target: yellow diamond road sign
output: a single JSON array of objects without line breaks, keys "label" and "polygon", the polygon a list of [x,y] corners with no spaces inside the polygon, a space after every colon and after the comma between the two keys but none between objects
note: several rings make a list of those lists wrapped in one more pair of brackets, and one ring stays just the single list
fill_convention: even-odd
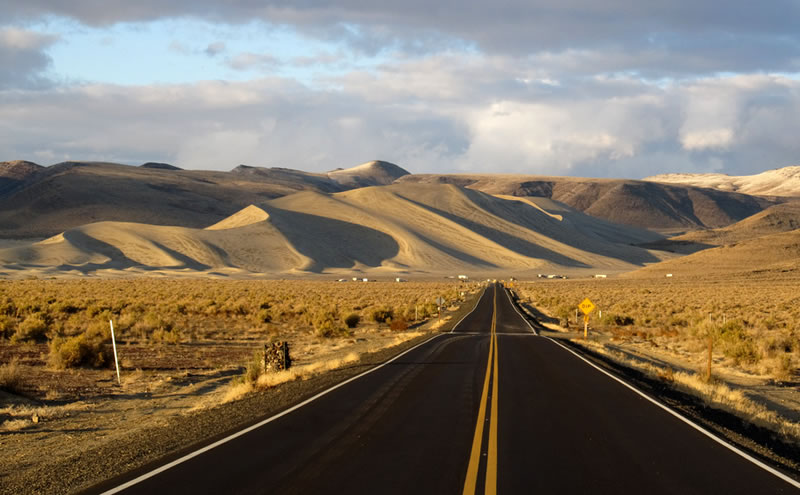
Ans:
[{"label": "yellow diamond road sign", "polygon": [[595,308],[595,305],[587,298],[580,303],[578,307],[585,315],[589,315]]}]

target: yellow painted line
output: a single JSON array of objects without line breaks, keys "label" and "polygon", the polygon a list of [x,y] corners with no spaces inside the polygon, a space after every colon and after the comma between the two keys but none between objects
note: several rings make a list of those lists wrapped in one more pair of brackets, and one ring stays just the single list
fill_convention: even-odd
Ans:
[{"label": "yellow painted line", "polygon": [[464,487],[462,495],[473,495],[477,492],[478,474],[481,456],[482,439],[486,417],[490,378],[494,372],[493,393],[491,409],[490,430],[488,444],[487,471],[485,481],[485,494],[496,494],[497,465],[497,381],[498,374],[496,324],[497,310],[497,290],[495,287],[493,315],[490,338],[490,345],[485,378],[473,440],[472,448]]},{"label": "yellow painted line", "polygon": [[481,453],[481,447],[483,432],[483,427],[485,420],[489,386],[494,341],[490,337],[490,346],[485,378],[475,431],[474,434],[472,448],[464,487],[463,491],[463,495],[472,495],[476,492],[478,472],[479,468]]},{"label": "yellow painted line", "polygon": [[497,333],[492,334],[495,341],[494,348],[494,354],[493,377],[490,425],[488,444],[488,451],[485,484],[485,495],[496,495],[497,481],[498,434],[498,369],[498,354]]}]

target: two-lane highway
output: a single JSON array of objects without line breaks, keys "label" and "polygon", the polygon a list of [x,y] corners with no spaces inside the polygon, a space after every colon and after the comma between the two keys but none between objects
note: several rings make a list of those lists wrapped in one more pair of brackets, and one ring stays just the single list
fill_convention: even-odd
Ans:
[{"label": "two-lane highway", "polygon": [[154,472],[120,478],[109,493],[390,493],[689,493],[796,493],[797,487],[749,461],[549,339],[539,337],[517,311],[504,288],[494,285],[485,290],[474,309],[451,333],[439,335],[386,364],[330,390],[307,403],[210,448],[178,460]]}]

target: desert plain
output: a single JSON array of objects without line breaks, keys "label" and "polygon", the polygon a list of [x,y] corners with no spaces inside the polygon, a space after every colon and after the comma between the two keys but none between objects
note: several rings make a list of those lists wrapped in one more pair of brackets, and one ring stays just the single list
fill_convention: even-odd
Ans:
[{"label": "desert plain", "polygon": [[[383,161],[322,174],[241,166],[230,172],[185,171],[163,164],[127,165],[73,162],[44,167],[28,162],[0,163],[0,320],[0,491],[12,493],[24,486],[55,494],[75,491],[185,448],[185,439],[167,435],[189,424],[217,424],[202,434],[217,435],[342,377],[351,375],[434,333],[448,330],[471,306],[487,280],[503,280],[523,311],[544,325],[547,333],[598,359],[634,370],[759,429],[756,437],[779,444],[771,454],[787,469],[796,470],[800,441],[800,206],[800,166],[744,177],[656,177],[643,181],[500,175],[416,175]],[[265,371],[264,344],[289,341],[293,366],[286,371]],[[119,460],[86,465],[135,440],[147,439],[152,450],[122,449]],[[589,317],[586,340],[576,306],[587,297],[598,307]],[[121,378],[116,374],[109,322],[113,323]]]}]

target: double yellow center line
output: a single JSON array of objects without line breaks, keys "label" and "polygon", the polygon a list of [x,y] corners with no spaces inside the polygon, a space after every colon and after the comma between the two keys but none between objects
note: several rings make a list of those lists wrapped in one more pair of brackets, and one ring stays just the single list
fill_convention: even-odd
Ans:
[{"label": "double yellow center line", "polygon": [[491,382],[491,403],[489,425],[489,434],[488,439],[484,494],[489,495],[496,495],[497,479],[497,440],[498,418],[498,372],[497,341],[496,325],[497,321],[497,286],[494,290],[494,301],[490,340],[489,354],[482,394],[465,483],[462,495],[474,495],[477,489],[479,469],[482,450],[482,443],[486,420],[489,391]]}]

